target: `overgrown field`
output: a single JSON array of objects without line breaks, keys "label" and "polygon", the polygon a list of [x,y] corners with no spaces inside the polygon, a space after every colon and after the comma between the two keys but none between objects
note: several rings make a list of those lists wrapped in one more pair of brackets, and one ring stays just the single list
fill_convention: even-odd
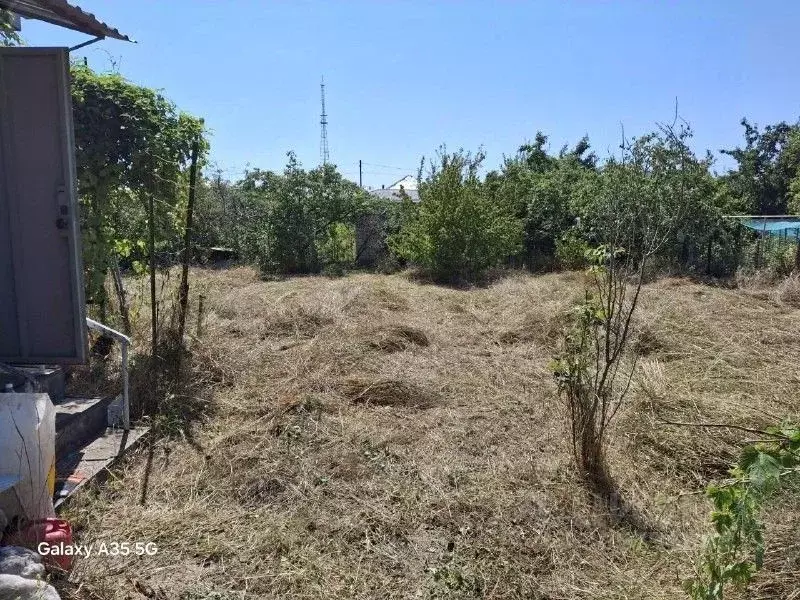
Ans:
[{"label": "overgrown field", "polygon": [[[417,283],[404,275],[353,275],[338,279],[312,277],[265,283],[249,268],[194,272],[193,292],[208,295],[204,338],[193,343],[195,370],[209,381],[207,416],[185,436],[155,443],[144,504],[140,504],[148,461],[145,448],[99,491],[86,492],[69,510],[81,541],[155,541],[160,551],[153,557],[81,558],[64,595],[82,598],[595,598],[683,598],[682,581],[690,575],[708,525],[709,506],[701,492],[706,483],[724,476],[740,445],[754,435],[732,429],[665,425],[663,421],[764,427],[800,413],[800,297],[790,289],[755,288],[723,289],[670,278],[646,285],[637,317],[635,346],[640,354],[633,393],[615,424],[610,462],[625,499],[647,525],[642,532],[611,522],[587,494],[574,471],[566,419],[549,366],[568,307],[581,295],[583,274],[512,275],[485,288],[461,290]],[[767,509],[767,557],[750,590],[751,598],[800,598],[800,508],[796,491],[788,490]]]}]

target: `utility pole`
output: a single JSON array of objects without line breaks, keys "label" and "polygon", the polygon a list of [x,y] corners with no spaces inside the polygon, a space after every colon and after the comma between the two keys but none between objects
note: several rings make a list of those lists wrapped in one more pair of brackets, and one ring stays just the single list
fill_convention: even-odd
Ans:
[{"label": "utility pole", "polygon": [[359,185],[362,189],[363,188],[362,175],[362,160],[359,160]]},{"label": "utility pole", "polygon": [[320,122],[321,128],[320,157],[323,165],[327,165],[329,161],[329,151],[327,133],[327,123],[328,125],[325,102],[325,91],[324,76],[321,81],[321,118]]}]

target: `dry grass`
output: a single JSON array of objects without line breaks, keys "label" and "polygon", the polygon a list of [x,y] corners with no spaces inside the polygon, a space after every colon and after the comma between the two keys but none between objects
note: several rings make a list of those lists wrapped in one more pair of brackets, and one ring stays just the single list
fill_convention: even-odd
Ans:
[{"label": "dry grass", "polygon": [[402,351],[413,345],[425,347],[429,345],[429,340],[425,332],[418,328],[400,325],[385,326],[378,327],[370,332],[368,343],[370,347],[378,349],[388,353]]},{"label": "dry grass", "polygon": [[780,283],[777,289],[777,297],[778,301],[795,308],[800,308],[800,274],[793,274]]},{"label": "dry grass", "polygon": [[420,408],[429,408],[435,405],[435,397],[418,385],[398,380],[384,379],[365,379],[352,377],[344,380],[340,388],[342,394],[357,404],[369,404],[377,406],[386,406]]},{"label": "dry grass", "polygon": [[[282,282],[260,282],[248,268],[228,271],[195,271],[195,290],[207,294],[206,336],[193,348],[198,370],[207,364],[216,413],[194,430],[194,444],[165,440],[156,446],[146,504],[139,505],[145,461],[137,456],[103,490],[85,493],[69,510],[81,541],[156,541],[161,551],[154,557],[81,559],[64,594],[66,598],[495,598],[682,598],[681,581],[692,572],[692,558],[707,530],[708,505],[696,491],[723,472],[745,438],[739,432],[666,426],[664,420],[764,425],[798,413],[800,392],[800,313],[788,302],[671,279],[647,285],[637,323],[637,343],[643,354],[630,400],[615,429],[610,460],[624,497],[656,531],[649,539],[609,522],[585,493],[573,471],[564,419],[548,367],[562,317],[581,290],[581,275],[511,276],[484,289],[456,290],[415,283],[402,276],[354,275],[341,279],[299,278]],[[788,597],[798,586],[798,546],[792,536],[800,520],[795,495],[767,513],[769,544],[784,551],[767,555],[767,568],[754,582],[755,597]]]}]

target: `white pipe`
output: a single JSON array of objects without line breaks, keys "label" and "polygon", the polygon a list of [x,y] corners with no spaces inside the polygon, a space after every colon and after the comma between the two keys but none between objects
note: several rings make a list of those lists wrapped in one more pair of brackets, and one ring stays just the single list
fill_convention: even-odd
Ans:
[{"label": "white pipe", "polygon": [[86,321],[88,328],[102,332],[121,342],[122,350],[122,368],[123,390],[123,427],[126,432],[130,429],[130,413],[129,390],[128,363],[128,347],[132,340],[127,336],[107,326],[87,317]]}]

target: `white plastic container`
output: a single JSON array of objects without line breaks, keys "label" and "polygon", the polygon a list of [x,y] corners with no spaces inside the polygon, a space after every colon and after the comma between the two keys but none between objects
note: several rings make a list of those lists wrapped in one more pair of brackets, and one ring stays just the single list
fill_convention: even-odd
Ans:
[{"label": "white plastic container", "polygon": [[[16,476],[20,480],[13,490],[19,506],[19,516],[32,521],[55,516],[53,504],[53,490],[55,482],[55,409],[47,394],[23,393],[1,393],[0,398],[0,476]],[[16,515],[7,513],[6,517],[10,520]]]}]

